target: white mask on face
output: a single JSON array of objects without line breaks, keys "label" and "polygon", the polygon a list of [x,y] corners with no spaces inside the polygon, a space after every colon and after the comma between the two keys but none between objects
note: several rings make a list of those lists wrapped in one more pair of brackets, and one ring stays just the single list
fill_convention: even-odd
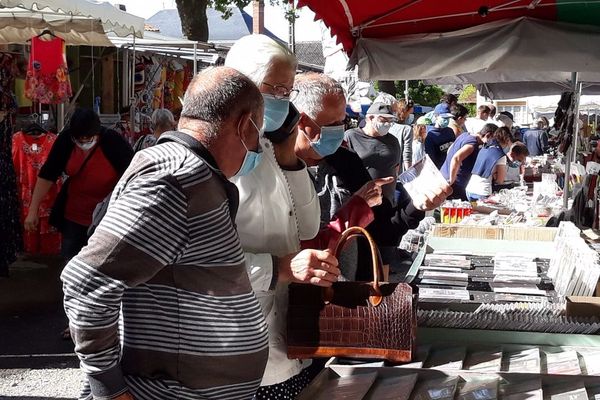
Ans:
[{"label": "white mask on face", "polygon": [[377,130],[378,135],[383,136],[387,134],[388,134],[390,127],[391,129],[392,123],[390,122],[381,122],[374,118],[373,122],[373,126],[375,130]]},{"label": "white mask on face", "polygon": [[76,145],[81,149],[85,151],[87,151],[91,149],[95,146],[97,142],[97,138],[95,137],[93,140],[86,142],[83,143],[78,141],[75,141]]}]

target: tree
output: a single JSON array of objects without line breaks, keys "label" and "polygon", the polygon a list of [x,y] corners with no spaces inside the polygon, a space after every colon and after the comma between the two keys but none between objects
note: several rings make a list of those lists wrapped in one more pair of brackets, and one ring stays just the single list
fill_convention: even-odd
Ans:
[{"label": "tree", "polygon": [[477,88],[471,84],[467,84],[463,89],[461,93],[458,98],[459,103],[464,105],[469,111],[469,116],[476,116]]},{"label": "tree", "polygon": [[[227,19],[233,15],[232,7],[242,9],[251,3],[253,0],[176,0],[177,9],[181,20],[182,30],[184,34],[189,40],[207,42],[209,37],[209,29],[207,17],[207,8],[210,7],[222,13],[222,18]],[[297,16],[293,7],[289,7],[289,1],[283,0],[270,0],[270,4],[275,5],[280,5],[286,9],[286,16],[288,20],[294,20]]]},{"label": "tree", "polygon": [[[440,87],[436,85],[427,85],[421,80],[413,80],[409,82],[409,98],[413,100],[415,104],[418,104],[424,106],[433,106],[437,105],[444,94],[444,90]],[[396,81],[395,84],[396,88],[396,92],[403,96],[405,89],[405,81]]]}]

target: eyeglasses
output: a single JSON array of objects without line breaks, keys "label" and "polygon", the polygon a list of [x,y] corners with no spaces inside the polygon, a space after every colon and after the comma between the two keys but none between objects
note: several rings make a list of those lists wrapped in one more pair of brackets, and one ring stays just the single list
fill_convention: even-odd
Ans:
[{"label": "eyeglasses", "polygon": [[272,93],[276,98],[281,99],[288,99],[292,102],[298,94],[298,89],[289,89],[283,85],[273,85],[266,82],[261,82],[272,89]]}]

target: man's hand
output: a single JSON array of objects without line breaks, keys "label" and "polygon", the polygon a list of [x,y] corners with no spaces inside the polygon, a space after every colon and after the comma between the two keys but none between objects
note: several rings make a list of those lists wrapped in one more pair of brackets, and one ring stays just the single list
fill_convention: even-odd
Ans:
[{"label": "man's hand", "polygon": [[355,194],[356,195],[364,199],[370,207],[374,207],[380,205],[382,202],[382,186],[394,183],[394,177],[386,177],[372,180],[368,182],[359,189]]},{"label": "man's hand", "polygon": [[302,283],[308,283],[319,286],[328,287],[337,281],[340,271],[338,267],[338,260],[327,251],[308,249],[295,254],[292,254],[278,259],[279,276],[280,281]]},{"label": "man's hand", "polygon": [[413,206],[419,210],[426,211],[430,211],[435,209],[439,207],[453,191],[451,187],[447,183],[443,185],[435,188],[424,191],[419,198],[413,199]]},{"label": "man's hand", "polygon": [[30,209],[27,216],[24,221],[24,227],[26,231],[33,231],[37,229],[39,222],[39,217],[37,212],[32,209]]}]

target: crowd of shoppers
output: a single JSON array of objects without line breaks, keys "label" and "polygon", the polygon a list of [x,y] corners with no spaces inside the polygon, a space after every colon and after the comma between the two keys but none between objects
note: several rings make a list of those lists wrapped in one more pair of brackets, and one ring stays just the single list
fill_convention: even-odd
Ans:
[{"label": "crowd of shoppers", "polygon": [[[78,109],[56,143],[40,173],[26,227],[37,224],[36,205],[59,175],[67,174],[71,183],[64,186],[66,202],[61,225],[66,266],[62,274],[65,310],[86,381],[82,398],[294,399],[319,370],[308,360],[287,359],[286,326],[288,287],[291,282],[328,287],[339,280],[369,280],[373,278],[367,250],[362,242],[349,245],[337,258],[332,252],[341,233],[350,226],[366,227],[382,250],[384,264],[390,264],[403,234],[423,220],[425,213],[438,207],[448,198],[477,199],[491,195],[493,185],[505,182],[509,165],[519,167],[534,145],[544,147],[543,139],[527,131],[525,144],[514,141],[506,114],[494,119],[494,106],[480,106],[476,118],[468,118],[468,110],[452,95],[445,95],[432,112],[415,120],[413,102],[383,93],[372,103],[358,128],[346,129],[346,95],[339,81],[319,73],[296,74],[298,60],[288,49],[264,35],[250,35],[239,40],[229,51],[223,67],[209,68],[197,74],[187,90],[178,123],[168,110],[158,110],[152,115],[153,134],[140,139],[132,149],[116,132],[102,128],[98,116],[91,110]],[[448,182],[425,189],[422,198],[411,198],[397,177],[428,156]],[[94,208],[111,193],[96,230],[87,238]]]}]

